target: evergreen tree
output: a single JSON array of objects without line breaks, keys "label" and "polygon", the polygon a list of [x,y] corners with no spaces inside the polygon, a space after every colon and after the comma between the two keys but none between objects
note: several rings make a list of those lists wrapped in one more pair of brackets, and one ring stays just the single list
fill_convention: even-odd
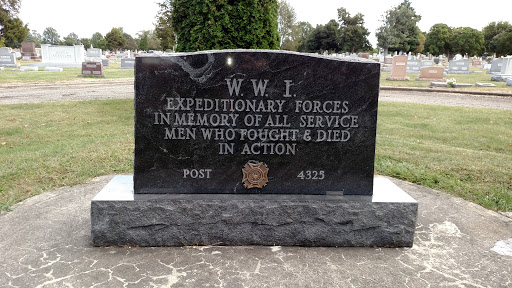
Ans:
[{"label": "evergreen tree", "polygon": [[339,31],[340,46],[341,50],[346,51],[353,53],[356,51],[368,51],[372,49],[368,39],[370,33],[364,26],[364,15],[358,12],[355,16],[351,17],[349,12],[344,8],[338,8],[338,20],[340,24]]},{"label": "evergreen tree", "polygon": [[110,32],[107,33],[105,37],[106,43],[106,48],[110,50],[116,50],[116,51],[124,47],[126,43],[126,39],[123,36],[122,29],[120,28],[112,28]]},{"label": "evergreen tree", "polygon": [[171,16],[172,12],[172,0],[164,0],[164,2],[158,4],[160,9],[157,15],[157,22],[155,28],[155,36],[159,39],[162,51],[173,50],[176,45],[176,36],[172,26]]},{"label": "evergreen tree", "polygon": [[447,25],[442,23],[439,23],[432,26],[426,36],[426,39],[424,45],[426,51],[434,55],[441,55],[446,54],[450,58],[451,49],[450,42],[453,36],[453,32],[451,28]]},{"label": "evergreen tree", "polygon": [[20,47],[21,42],[27,37],[29,30],[26,24],[24,25],[22,20],[16,16],[18,12],[19,8],[20,2],[19,0],[0,0],[0,47],[5,46],[16,48]]},{"label": "evergreen tree", "polygon": [[45,44],[49,44],[56,45],[60,44],[61,40],[60,41],[60,36],[57,32],[57,30],[51,27],[47,27],[43,32],[43,36],[42,43]]},{"label": "evergreen tree", "polygon": [[277,0],[241,0],[237,1],[225,0],[198,0],[194,1],[182,0],[167,0],[164,4],[171,4],[165,8],[171,18],[171,26],[177,36],[177,51],[195,51],[199,50],[241,48],[264,49],[278,49],[280,43],[278,31],[278,5]]}]

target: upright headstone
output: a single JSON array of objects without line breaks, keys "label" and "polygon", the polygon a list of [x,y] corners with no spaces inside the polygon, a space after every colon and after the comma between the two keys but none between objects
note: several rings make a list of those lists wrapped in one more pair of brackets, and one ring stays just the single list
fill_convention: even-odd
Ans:
[{"label": "upright headstone", "polygon": [[102,49],[96,48],[88,48],[86,53],[86,57],[93,58],[101,58],[102,56]]},{"label": "upright headstone", "polygon": [[[92,237],[94,245],[174,246],[189,245],[297,245],[320,246],[412,246],[418,204],[390,182],[374,177],[374,156],[379,85],[379,64],[371,60],[329,57],[280,51],[248,50],[224,50],[137,57],[135,72],[135,150],[134,176],[117,177],[94,198],[91,205]],[[377,200],[380,196],[387,197],[404,196],[404,201]]]},{"label": "upright headstone", "polygon": [[435,64],[433,60],[422,60],[421,63],[421,67],[431,67],[435,66]]},{"label": "upright headstone", "polygon": [[481,67],[482,65],[482,64],[481,60],[473,60],[471,66],[476,67]]},{"label": "upright headstone", "polygon": [[453,60],[449,62],[449,66],[448,71],[449,74],[468,74],[470,73],[469,68],[469,60],[467,59],[462,59],[460,60]]},{"label": "upright headstone", "polygon": [[406,76],[407,70],[408,55],[400,55],[398,56],[394,56],[393,58],[393,62],[392,67],[391,76],[387,77],[386,80],[395,81],[408,81],[409,79],[410,78]]},{"label": "upright headstone", "polygon": [[87,76],[104,77],[102,62],[83,62],[82,65],[82,74],[78,76]]},{"label": "upright headstone", "polygon": [[503,60],[502,58],[497,58],[499,59],[494,59],[491,64],[490,73],[501,73],[501,69]]},{"label": "upright headstone", "polygon": [[121,59],[121,69],[134,69],[135,63],[135,58],[125,58]]},{"label": "upright headstone", "polygon": [[84,46],[82,45],[66,46],[62,46],[46,44],[41,44],[42,65],[52,64],[50,66],[65,68],[80,68],[85,59]]},{"label": "upright headstone", "polygon": [[393,62],[393,57],[386,56],[384,59],[384,64],[392,64]]},{"label": "upright headstone", "polygon": [[512,78],[512,57],[504,57],[506,58],[502,58],[502,63],[500,73],[495,73],[491,76],[491,80],[494,81],[505,81],[509,78]]},{"label": "upright headstone", "polygon": [[370,57],[369,53],[358,53],[358,57],[362,58],[369,59]]},{"label": "upright headstone", "polygon": [[26,61],[29,60],[40,60],[40,58],[37,54],[35,44],[34,42],[22,42],[21,45],[21,50],[22,60]]},{"label": "upright headstone", "polygon": [[409,60],[408,58],[407,65],[407,73],[419,73],[422,66],[422,65],[421,61],[417,60]]},{"label": "upright headstone", "polygon": [[16,57],[15,52],[13,52],[9,51],[9,48],[5,47],[1,47],[0,50],[0,67],[17,67]]},{"label": "upright headstone", "polygon": [[419,78],[415,79],[417,80],[424,81],[439,81],[443,80],[444,76],[444,67],[422,67],[420,73]]}]

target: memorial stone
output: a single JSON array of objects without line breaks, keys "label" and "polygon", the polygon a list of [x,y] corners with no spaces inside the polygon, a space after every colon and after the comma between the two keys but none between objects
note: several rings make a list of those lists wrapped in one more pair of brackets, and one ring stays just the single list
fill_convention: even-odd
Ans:
[{"label": "memorial stone", "polygon": [[102,49],[96,48],[91,48],[87,49],[86,57],[97,58],[101,58],[102,56]]},{"label": "memorial stone", "polygon": [[104,77],[102,62],[83,62],[82,65],[82,74],[78,76],[87,76]]},{"label": "memorial stone", "polygon": [[444,68],[442,67],[422,67],[420,71],[419,79],[418,77],[417,80],[424,81],[438,81],[443,80]]},{"label": "memorial stone", "polygon": [[422,66],[422,65],[421,61],[417,60],[408,60],[407,63],[407,73],[419,73]]},{"label": "memorial stone", "polygon": [[387,55],[384,59],[384,64],[392,64],[393,62],[393,57],[389,57]]},{"label": "memorial stone", "polygon": [[469,68],[469,60],[467,59],[462,59],[460,60],[453,60],[449,62],[448,74],[468,74],[470,73]]},{"label": "memorial stone", "polygon": [[65,68],[76,68],[81,67],[82,63],[85,59],[84,46],[82,45],[66,46],[61,46],[46,44],[42,44],[41,47],[42,62],[41,65],[47,65],[48,63],[53,64],[50,66]]},{"label": "memorial stone", "polygon": [[362,58],[369,59],[370,57],[369,53],[358,53],[358,57]]},{"label": "memorial stone", "polygon": [[492,82],[493,81],[506,81],[508,77],[509,78],[512,78],[512,57],[504,57],[506,58],[502,58],[501,67],[500,73],[493,73],[491,77]]},{"label": "memorial stone", "polygon": [[35,43],[33,42],[22,42],[21,45],[21,50],[22,60],[40,60],[40,58],[37,54],[35,47]]},{"label": "memorial stone", "polygon": [[472,62],[472,66],[475,67],[480,67],[482,66],[482,62],[479,60],[473,60]]},{"label": "memorial stone", "polygon": [[17,67],[15,52],[10,52],[8,47],[1,47],[0,50],[0,67]]},{"label": "memorial stone", "polygon": [[431,67],[435,66],[435,64],[433,60],[422,60],[421,63],[421,67]]},{"label": "memorial stone", "polygon": [[109,67],[109,59],[105,58],[102,58],[101,60],[103,67]]},{"label": "memorial stone", "polygon": [[490,73],[501,73],[501,70],[503,59],[501,58],[497,59],[494,59],[491,64]]},{"label": "memorial stone", "polygon": [[395,81],[408,81],[409,77],[406,76],[407,68],[408,56],[406,55],[400,55],[398,56],[394,56],[393,58],[393,62],[392,67],[391,76],[387,77],[386,80]]},{"label": "memorial stone", "polygon": [[434,60],[434,62],[436,65],[439,64],[440,60],[439,57],[435,57]]},{"label": "memorial stone", "polygon": [[[91,202],[92,239],[94,245],[177,246],[186,245],[295,245],[318,246],[367,246],[396,247],[412,245],[417,211],[417,202],[385,178],[374,178],[374,160],[379,81],[379,64],[367,59],[338,58],[280,51],[250,50],[225,50],[188,53],[177,53],[161,56],[144,55],[136,58],[135,79],[135,147],[134,176],[116,176]],[[403,199],[395,202],[385,198],[395,196]]]},{"label": "memorial stone", "polygon": [[125,58],[121,59],[121,69],[134,69],[135,63],[135,58]]}]

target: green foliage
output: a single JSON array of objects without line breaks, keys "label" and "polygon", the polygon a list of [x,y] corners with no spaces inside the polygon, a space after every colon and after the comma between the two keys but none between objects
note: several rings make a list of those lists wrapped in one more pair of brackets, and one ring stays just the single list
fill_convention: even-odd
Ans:
[{"label": "green foliage", "polygon": [[496,43],[496,52],[498,56],[512,55],[512,28],[511,30],[503,32],[495,36],[493,39]]},{"label": "green foliage", "polygon": [[321,53],[325,51],[329,51],[333,52],[341,50],[338,44],[338,24],[336,20],[332,19],[325,25],[318,25],[311,33],[306,43],[306,52],[314,52]]},{"label": "green foliage", "polygon": [[105,37],[106,43],[106,48],[110,50],[118,50],[122,48],[126,45],[126,40],[123,36],[121,28],[112,28],[110,32],[107,33]]},{"label": "green foliage", "polygon": [[148,51],[149,50],[148,47],[148,36],[149,35],[145,34],[140,38],[140,41],[138,45],[139,49],[144,51]]},{"label": "green foliage", "polygon": [[82,38],[79,40],[82,45],[84,45],[84,48],[87,49],[91,47],[91,39],[89,38]]},{"label": "green foliage", "polygon": [[419,44],[415,52],[420,53],[421,53],[425,50],[424,45],[426,38],[425,34],[422,32],[420,32],[418,36],[418,40]]},{"label": "green foliage", "polygon": [[497,38],[494,38],[504,32],[512,32],[512,26],[509,22],[498,21],[500,22],[492,22],[483,28],[482,31],[484,38],[484,45],[487,52],[492,53],[497,52],[497,45],[501,36]]},{"label": "green foliage", "polygon": [[171,0],[163,2],[171,5],[166,9],[171,12],[171,25],[177,36],[178,42],[177,51],[193,51],[215,49],[233,49],[237,48],[266,49],[278,49],[280,43],[278,31],[278,5],[277,0],[242,0],[238,1],[228,0],[198,0],[194,1],[182,0]]},{"label": "green foliage", "polygon": [[7,10],[0,8],[0,43],[3,45],[14,48],[20,47],[20,43],[25,39],[29,31],[28,26],[23,24],[22,20],[14,16]]},{"label": "green foliage", "polygon": [[302,22],[298,22],[295,26],[297,33],[297,51],[304,52],[306,52],[306,46],[307,40],[310,36],[313,30],[314,30],[311,24],[308,22],[300,21]]},{"label": "green foliage", "polygon": [[91,44],[92,44],[94,48],[101,48],[99,49],[106,50],[107,48],[107,40],[103,37],[101,33],[97,32],[93,34],[91,38]]},{"label": "green foliage", "polygon": [[432,26],[426,37],[425,44],[425,51],[426,51],[434,55],[444,55],[442,54],[450,55],[450,43],[452,36],[452,28],[445,24],[439,23]]},{"label": "green foliage", "polygon": [[278,3],[279,7],[278,14],[278,32],[281,40],[280,49],[285,50],[294,50],[291,48],[296,48],[295,42],[293,38],[295,33],[294,28],[296,30],[295,24],[296,20],[296,14],[294,8],[285,0],[283,0]]},{"label": "green foliage", "polygon": [[164,2],[158,4],[160,9],[157,15],[157,22],[155,28],[155,37],[159,40],[162,51],[173,50],[176,45],[176,35],[172,27],[171,15],[172,13],[172,6],[171,2],[175,0],[164,0]]},{"label": "green foliage", "polygon": [[43,32],[43,36],[42,41],[43,44],[49,44],[56,45],[60,44],[61,40],[60,41],[60,36],[57,32],[57,30],[51,27],[47,27]]},{"label": "green foliage", "polygon": [[367,37],[369,36],[370,32],[364,26],[364,15],[358,12],[355,16],[351,17],[349,12],[344,8],[338,8],[338,20],[340,24],[339,31],[339,41],[341,50],[346,51],[353,53],[357,51],[368,51],[372,49],[372,48]]},{"label": "green foliage", "polygon": [[78,35],[72,32],[68,36],[64,37],[64,39],[63,44],[67,46],[71,46],[80,44],[81,43],[79,37],[78,39]]},{"label": "green foliage", "polygon": [[134,39],[131,35],[128,34],[123,32],[123,37],[126,41],[125,40],[125,44],[123,48],[126,50],[130,50],[133,51],[138,49],[138,47]]},{"label": "green foliage", "polygon": [[8,12],[8,14],[12,16],[16,15],[19,11],[21,0],[0,0],[0,10],[2,10]]},{"label": "green foliage", "polygon": [[415,52],[420,41],[418,40],[420,31],[416,24],[421,20],[421,16],[416,13],[409,0],[404,0],[401,4],[387,11],[382,21],[383,25],[379,27],[376,34],[378,42],[378,46],[384,48],[386,54],[388,49],[397,50],[405,52]]},{"label": "green foliage", "polygon": [[453,29],[452,36],[450,43],[451,50],[455,53],[468,54],[471,56],[476,55],[481,55],[484,50],[484,40],[483,33],[475,29],[468,27],[461,27]]},{"label": "green foliage", "polygon": [[30,31],[27,34],[27,36],[23,42],[34,42],[36,47],[40,48],[41,46],[42,36],[35,30]]}]

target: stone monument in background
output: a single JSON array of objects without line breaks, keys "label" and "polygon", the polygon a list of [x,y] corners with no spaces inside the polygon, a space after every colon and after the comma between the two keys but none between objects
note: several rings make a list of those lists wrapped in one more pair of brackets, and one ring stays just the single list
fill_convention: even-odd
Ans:
[{"label": "stone monument in background", "polygon": [[407,70],[408,55],[398,55],[393,57],[392,64],[391,76],[387,76],[386,80],[395,81],[408,81],[410,78],[406,76]]},{"label": "stone monument in background", "polygon": [[210,245],[292,245],[315,246],[368,246],[393,247],[412,246],[417,212],[417,202],[386,178],[374,176],[374,168],[380,64],[371,60],[329,57],[281,51],[249,50],[224,50],[189,53],[179,53],[160,56],[148,54],[135,58],[135,150],[134,175],[116,176],[91,202],[92,240],[96,246],[124,245],[155,246]]}]

